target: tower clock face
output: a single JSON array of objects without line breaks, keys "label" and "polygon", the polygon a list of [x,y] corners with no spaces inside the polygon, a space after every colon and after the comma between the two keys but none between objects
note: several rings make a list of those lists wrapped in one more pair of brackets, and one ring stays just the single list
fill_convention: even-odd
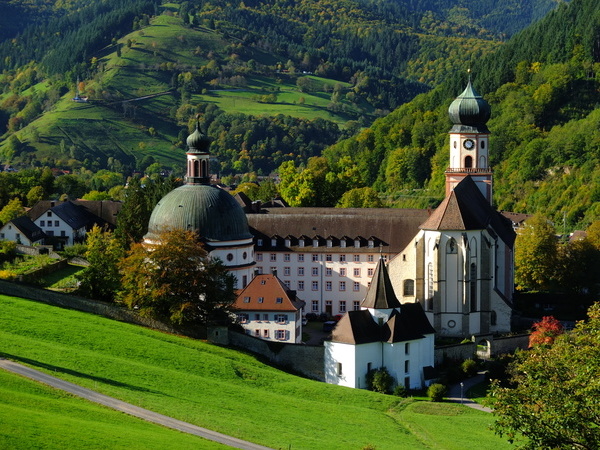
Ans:
[{"label": "tower clock face", "polygon": [[474,148],[475,144],[473,140],[471,139],[466,139],[463,143],[464,148],[468,150],[470,150]]}]

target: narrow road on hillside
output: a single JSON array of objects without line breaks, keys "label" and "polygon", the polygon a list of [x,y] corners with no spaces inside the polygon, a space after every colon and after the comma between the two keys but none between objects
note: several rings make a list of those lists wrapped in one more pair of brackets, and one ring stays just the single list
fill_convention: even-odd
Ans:
[{"label": "narrow road on hillside", "polygon": [[82,387],[12,361],[0,358],[0,368],[65,391],[88,400],[145,420],[154,423],[223,444],[235,448],[251,450],[269,450],[269,448],[235,438],[185,422],[136,406]]}]

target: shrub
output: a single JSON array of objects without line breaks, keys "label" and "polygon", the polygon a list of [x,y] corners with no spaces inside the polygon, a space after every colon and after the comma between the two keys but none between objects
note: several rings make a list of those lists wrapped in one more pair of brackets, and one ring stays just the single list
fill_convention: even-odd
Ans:
[{"label": "shrub", "polygon": [[435,384],[430,385],[427,391],[427,395],[433,403],[434,402],[440,402],[442,401],[447,389],[445,385],[437,383],[433,383]]},{"label": "shrub", "polygon": [[400,384],[398,384],[394,389],[393,393],[395,396],[402,397],[407,397],[408,392],[406,387]]},{"label": "shrub", "polygon": [[17,275],[14,271],[8,270],[0,270],[0,279],[7,280],[12,280],[16,279]]},{"label": "shrub", "polygon": [[383,368],[378,369],[374,375],[373,380],[373,390],[382,393],[386,393],[390,392],[392,384],[393,384],[394,380],[385,367],[381,367]]},{"label": "shrub", "polygon": [[461,368],[466,377],[472,377],[476,375],[477,373],[477,369],[478,369],[476,361],[472,359],[468,359],[462,362]]},{"label": "shrub", "polygon": [[390,392],[394,379],[389,373],[385,367],[380,368],[371,370],[367,373],[366,378],[367,388],[376,392],[382,393],[386,393]]}]

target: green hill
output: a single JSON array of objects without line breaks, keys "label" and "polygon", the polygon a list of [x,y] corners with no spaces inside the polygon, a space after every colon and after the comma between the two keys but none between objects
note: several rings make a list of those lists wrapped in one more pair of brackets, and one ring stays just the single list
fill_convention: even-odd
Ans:
[{"label": "green hill", "polygon": [[[170,335],[82,313],[6,296],[0,296],[0,317],[4,326],[0,329],[1,355],[29,365],[75,383],[167,415],[240,438],[276,448],[297,448],[360,449],[369,444],[379,449],[420,448],[458,449],[498,449],[511,447],[487,429],[491,418],[488,414],[453,404],[430,405],[423,402],[325,384],[293,376],[266,365],[253,356],[190,339]],[[77,447],[77,433],[70,433],[54,447],[43,430],[54,421],[27,420],[31,394],[11,381],[0,390],[0,400],[11,407],[0,409],[0,423],[11,423],[0,434],[0,447],[15,442],[18,448],[45,446],[56,448],[72,439]],[[153,426],[128,425],[138,421],[123,419],[128,432],[124,439],[130,439],[137,433],[150,438]],[[110,414],[101,415],[81,402],[63,402],[70,409],[90,409],[90,420],[109,420]],[[35,393],[53,408],[60,400],[42,388]],[[95,434],[81,426],[82,439]],[[23,398],[22,408],[16,410],[14,404]],[[59,421],[69,413],[63,411],[55,420]],[[15,413],[23,419],[15,426]],[[172,432],[164,429],[165,440]]]},{"label": "green hill", "polygon": [[[600,218],[600,195],[597,187],[600,176],[600,150],[597,93],[600,86],[600,58],[596,44],[600,35],[600,5],[592,0],[575,0],[567,5],[563,5],[539,22],[517,34],[504,45],[473,63],[472,78],[475,87],[492,105],[492,117],[488,124],[491,131],[491,164],[494,169],[494,198],[498,208],[532,214],[538,212],[548,215],[558,224],[561,232],[583,227]],[[433,90],[402,106],[357,135],[325,150],[324,157],[330,170],[341,176],[349,171],[348,163],[340,164],[346,157],[353,161],[361,179],[354,187],[371,186],[396,206],[434,206],[444,197],[444,174],[448,161],[447,134],[451,126],[447,112],[449,104],[465,87],[467,80],[466,74],[459,74],[448,79]],[[310,167],[299,179],[311,180]]]},{"label": "green hill", "polygon": [[[512,0],[508,8],[495,1],[477,2],[423,0],[409,3],[336,0],[321,3],[252,1],[233,6],[219,1],[212,3],[187,2],[159,5],[152,0],[51,2],[47,0],[13,1],[7,16],[30,18],[30,24],[17,36],[7,30],[0,48],[0,88],[0,123],[7,123],[6,141],[0,145],[1,160],[18,166],[47,165],[66,168],[111,169],[128,174],[150,155],[164,166],[179,168],[180,148],[194,113],[203,113],[203,126],[215,140],[213,148],[222,165],[215,169],[225,173],[252,171],[267,174],[288,159],[301,164],[341,138],[348,136],[436,83],[497,47],[501,37],[541,16],[556,4],[551,0],[531,2]],[[89,97],[89,105],[70,105],[77,79],[81,79],[81,95]]]}]

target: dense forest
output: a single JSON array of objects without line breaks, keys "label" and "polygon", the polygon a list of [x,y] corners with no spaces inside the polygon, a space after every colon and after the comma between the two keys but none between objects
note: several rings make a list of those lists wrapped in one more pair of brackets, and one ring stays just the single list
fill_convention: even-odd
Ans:
[{"label": "dense forest", "polygon": [[[595,178],[597,64],[599,55],[597,7],[590,1],[411,0],[402,2],[355,0],[308,2],[250,0],[233,5],[217,1],[194,1],[165,5],[149,0],[93,2],[36,0],[28,2],[13,1],[2,6],[8,17],[31,26],[2,28],[0,119],[6,133],[0,147],[3,161],[19,165],[68,169],[84,174],[106,171],[124,177],[136,170],[156,174],[180,159],[172,151],[182,147],[194,114],[202,113],[202,128],[214,139],[212,149],[220,161],[213,171],[226,175],[250,173],[245,180],[280,169],[281,191],[293,205],[358,205],[433,206],[443,196],[443,172],[447,163],[446,137],[449,125],[446,106],[466,85],[466,68],[472,68],[474,85],[491,102],[494,113],[489,125],[493,133],[496,199],[500,208],[533,213],[543,207],[570,227],[596,218],[594,190],[576,190],[585,181]],[[295,117],[279,114],[245,114],[222,108],[210,100],[211,91],[243,91],[260,82],[268,86],[251,98],[258,106],[284,104],[339,114],[337,123],[318,117]],[[97,120],[44,122],[61,104],[66,114],[80,113],[64,104],[75,87],[92,98]],[[126,103],[133,97],[156,92],[166,95],[154,103]],[[174,19],[160,22],[164,31],[173,30],[170,38],[151,26],[162,14]],[[326,108],[306,103],[310,95],[326,99]],[[115,133],[126,127],[133,136],[130,143]],[[377,116],[386,116],[359,132]],[[79,107],[86,114],[92,106]]]},{"label": "dense forest", "polygon": [[[600,192],[597,187],[600,180],[600,112],[597,101],[597,94],[600,87],[599,58],[600,6],[594,0],[574,0],[571,5],[558,8],[542,21],[518,34],[503,47],[473,64],[473,83],[492,106],[492,118],[488,124],[492,132],[492,164],[495,170],[495,198],[498,208],[529,213],[542,212],[554,218],[560,229],[587,225],[600,216]],[[345,173],[348,167],[336,171],[337,163],[343,159],[352,160],[360,176],[360,187],[372,187],[398,206],[420,206],[435,205],[444,195],[444,171],[448,161],[447,133],[451,126],[447,113],[450,102],[466,85],[466,74],[459,74],[433,90],[402,106],[364,131],[325,150],[323,156],[328,167],[335,173]],[[311,178],[311,168],[307,167],[289,183]],[[317,199],[316,203],[326,203],[325,199]]]}]

